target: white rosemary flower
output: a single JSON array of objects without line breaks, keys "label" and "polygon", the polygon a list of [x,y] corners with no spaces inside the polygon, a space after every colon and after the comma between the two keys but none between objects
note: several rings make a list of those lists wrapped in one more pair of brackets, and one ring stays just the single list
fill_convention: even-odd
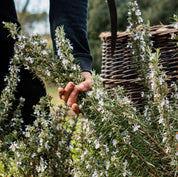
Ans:
[{"label": "white rosemary flower", "polygon": [[43,50],[41,51],[42,55],[47,55],[48,54],[46,50]]},{"label": "white rosemary flower", "polygon": [[95,147],[97,150],[100,146],[99,141],[97,140],[94,141]]},{"label": "white rosemary flower", "polygon": [[33,59],[30,57],[26,57],[25,59],[28,63],[33,64]]},{"label": "white rosemary flower", "polygon": [[139,126],[137,123],[135,125],[134,123],[133,130],[135,132],[140,128],[140,124]]},{"label": "white rosemary flower", "polygon": [[108,160],[106,163],[106,170],[108,170],[110,166],[110,162]]},{"label": "white rosemary flower", "polygon": [[51,74],[49,70],[46,70],[47,77],[48,76],[52,75]]},{"label": "white rosemary flower", "polygon": [[11,144],[10,149],[14,152],[15,152],[18,146],[18,144],[14,142],[14,143]]},{"label": "white rosemary flower", "polygon": [[176,137],[175,135],[177,142],[178,140],[178,133],[176,133]]},{"label": "white rosemary flower", "polygon": [[164,133],[163,137],[162,142],[165,143],[167,139],[167,133]]},{"label": "white rosemary flower", "polygon": [[117,142],[118,141],[114,139],[112,142],[112,143],[116,148]]},{"label": "white rosemary flower", "polygon": [[164,119],[161,115],[158,122],[160,123],[158,124],[163,124]]},{"label": "white rosemary flower", "polygon": [[98,177],[98,174],[96,168],[94,172],[92,175],[92,177]]}]

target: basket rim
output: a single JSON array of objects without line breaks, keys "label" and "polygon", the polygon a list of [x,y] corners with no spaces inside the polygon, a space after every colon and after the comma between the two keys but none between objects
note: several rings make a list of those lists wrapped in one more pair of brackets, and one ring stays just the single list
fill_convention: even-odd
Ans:
[{"label": "basket rim", "polygon": [[[178,29],[176,29],[174,28],[174,24],[166,25],[161,24],[159,25],[155,25],[150,27],[150,31],[151,35],[164,35],[170,33],[174,33],[178,32]],[[99,36],[102,41],[107,40],[105,39],[111,38],[111,32],[107,31],[106,32],[102,32]],[[126,37],[127,37],[131,34],[133,33],[131,32],[126,31],[120,32],[122,31],[117,31],[117,38]],[[141,25],[136,28],[138,28],[142,29],[144,27]]]}]

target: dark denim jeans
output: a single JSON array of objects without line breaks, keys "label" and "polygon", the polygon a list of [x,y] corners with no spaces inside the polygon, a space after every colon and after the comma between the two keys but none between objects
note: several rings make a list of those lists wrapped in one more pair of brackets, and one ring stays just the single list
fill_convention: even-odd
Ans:
[{"label": "dark denim jeans", "polygon": [[74,52],[74,57],[78,59],[80,64],[83,71],[89,71],[91,70],[92,58],[90,54],[89,45],[88,46],[87,27],[88,7],[88,0],[50,0],[50,21],[51,37],[52,35],[54,49],[56,50],[55,45],[55,30],[57,26],[59,26],[63,25],[68,39],[70,39],[72,46],[73,44]]}]

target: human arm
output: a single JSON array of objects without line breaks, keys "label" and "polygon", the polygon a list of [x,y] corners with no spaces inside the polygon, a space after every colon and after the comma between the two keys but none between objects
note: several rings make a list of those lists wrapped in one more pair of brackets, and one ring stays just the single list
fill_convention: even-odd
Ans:
[{"label": "human arm", "polygon": [[79,93],[79,92],[83,92],[87,91],[92,88],[92,76],[90,72],[82,72],[81,74],[85,79],[86,80],[81,83],[77,85],[76,86],[73,82],[69,82],[66,86],[65,88],[58,88],[58,91],[59,97],[65,101],[69,107],[71,107],[73,111],[77,114],[80,112],[79,107],[78,103],[77,105],[77,101]]}]

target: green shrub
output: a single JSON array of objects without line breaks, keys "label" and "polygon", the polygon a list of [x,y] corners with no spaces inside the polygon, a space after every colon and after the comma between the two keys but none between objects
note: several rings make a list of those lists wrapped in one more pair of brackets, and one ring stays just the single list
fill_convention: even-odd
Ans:
[{"label": "green shrub", "polygon": [[[72,119],[67,118],[67,112],[68,108],[64,105],[60,106],[52,105],[48,96],[41,99],[38,105],[34,106],[34,115],[37,118],[32,126],[28,126],[23,133],[23,137],[19,138],[20,126],[20,111],[21,105],[17,106],[16,114],[18,113],[14,121],[15,131],[2,134],[0,145],[1,151],[0,156],[1,162],[0,164],[1,176],[39,176],[69,176],[69,174],[76,176],[89,177],[106,176],[110,177],[117,176],[153,176],[157,177],[174,176],[178,175],[178,150],[176,149],[178,142],[177,98],[177,85],[173,82],[170,89],[167,87],[166,76],[159,62],[159,49],[153,54],[151,50],[152,45],[149,39],[149,34],[146,25],[142,31],[136,28],[136,26],[142,24],[141,15],[136,2],[129,4],[129,21],[130,25],[129,29],[134,32],[129,47],[133,49],[134,58],[138,65],[138,70],[142,75],[142,82],[149,90],[141,95],[147,100],[143,113],[139,112],[130,99],[124,92],[123,88],[119,86],[110,93],[103,87],[100,76],[93,73],[93,87],[91,91],[84,93],[79,101],[81,114]],[[78,65],[74,63],[74,58],[72,54],[72,47],[68,39],[65,38],[65,34],[63,28],[57,28],[56,33],[56,37],[58,52],[58,58],[53,58],[46,48],[47,44],[37,35],[28,36],[21,33],[18,35],[15,24],[6,24],[13,38],[19,38],[15,45],[15,53],[11,63],[11,68],[18,68],[19,65],[23,65],[29,70],[44,80],[51,81],[64,87],[70,80],[76,84],[80,83],[83,79],[80,74],[80,69]],[[17,81],[18,69],[15,69],[16,72],[11,72],[7,79],[11,81],[6,86],[10,89],[5,89],[1,96],[0,118],[1,132],[6,129],[4,122],[11,109],[9,109],[13,100],[13,95]],[[51,112],[46,112],[45,108],[51,106]],[[8,86],[13,84],[13,88]]]}]

